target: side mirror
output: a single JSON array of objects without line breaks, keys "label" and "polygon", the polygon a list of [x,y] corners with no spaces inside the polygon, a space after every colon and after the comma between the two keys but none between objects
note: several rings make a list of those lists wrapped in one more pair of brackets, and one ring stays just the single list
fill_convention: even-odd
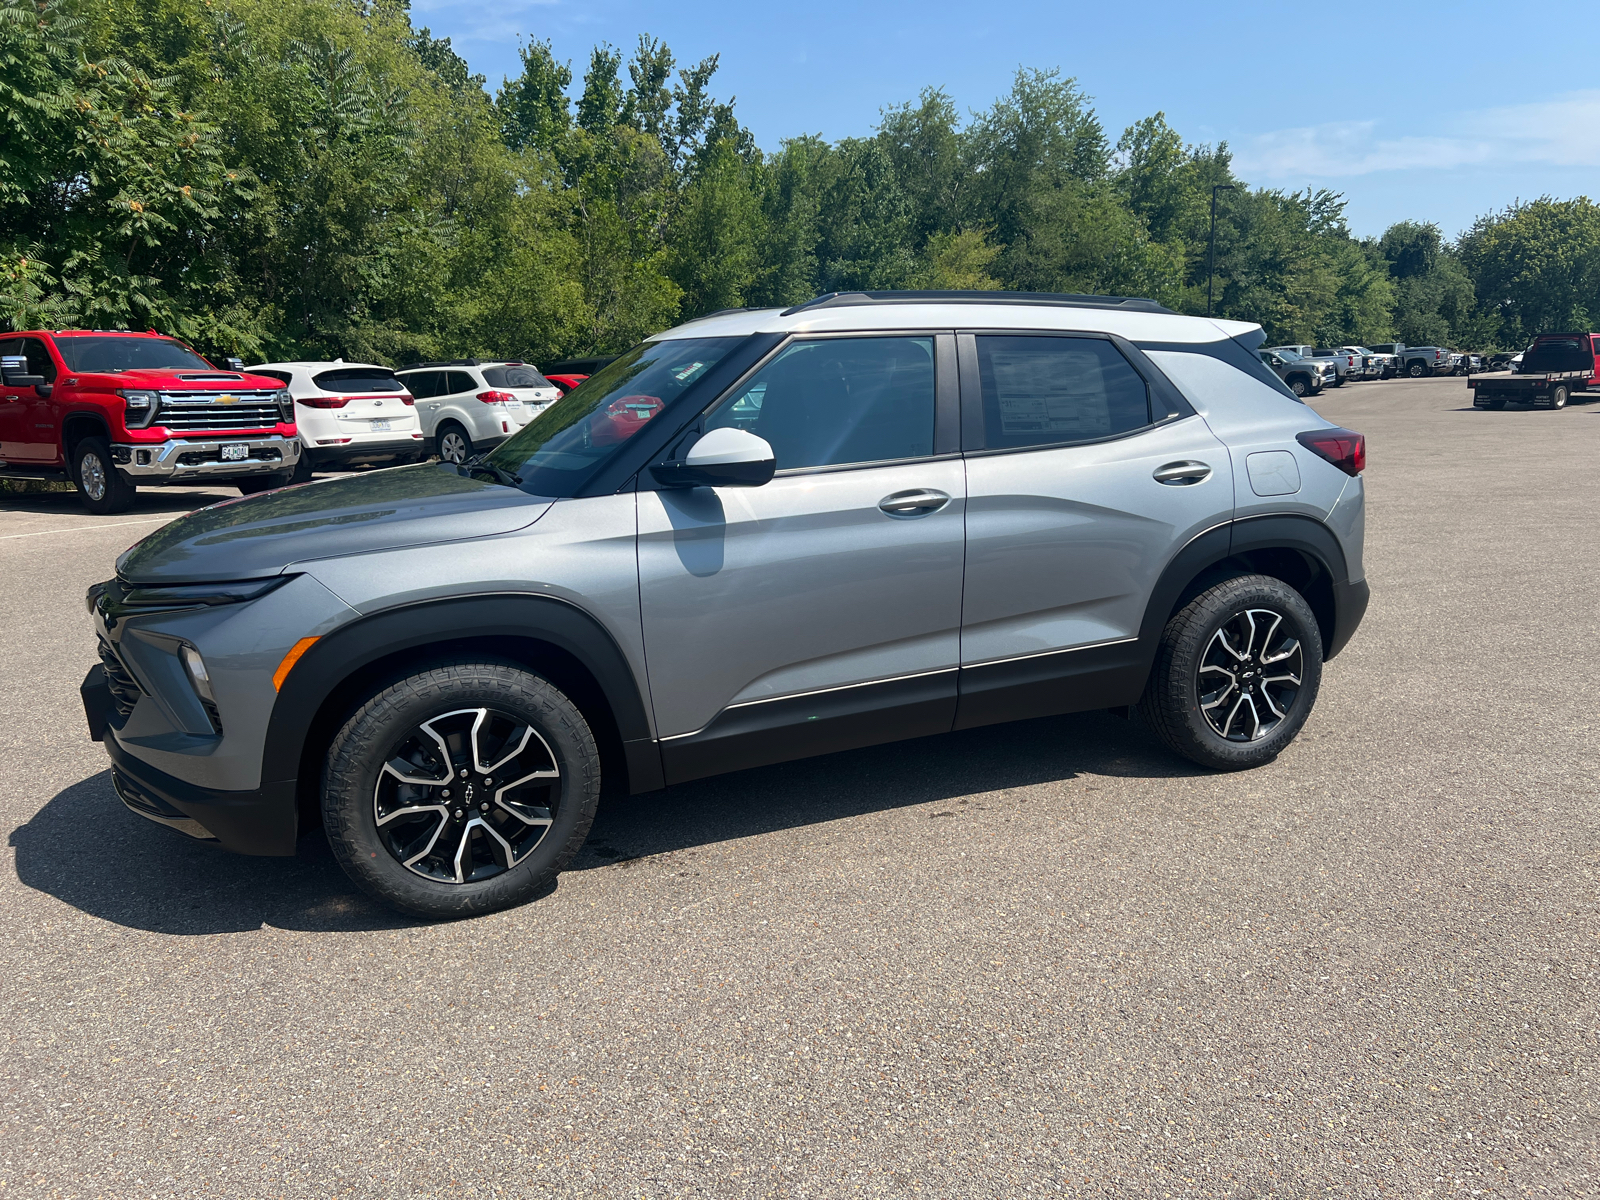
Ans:
[{"label": "side mirror", "polygon": [[13,356],[7,355],[0,358],[0,382],[9,387],[35,387],[41,396],[48,396],[52,389],[42,376],[29,374],[26,358],[20,355]]},{"label": "side mirror", "polygon": [[224,361],[228,369],[235,372],[243,372],[244,368],[244,364],[241,358],[237,357],[229,357]]},{"label": "side mirror", "polygon": [[775,455],[768,442],[747,431],[729,427],[711,430],[695,442],[681,461],[658,463],[651,468],[652,475],[661,483],[669,487],[761,486],[771,480],[775,472]]}]

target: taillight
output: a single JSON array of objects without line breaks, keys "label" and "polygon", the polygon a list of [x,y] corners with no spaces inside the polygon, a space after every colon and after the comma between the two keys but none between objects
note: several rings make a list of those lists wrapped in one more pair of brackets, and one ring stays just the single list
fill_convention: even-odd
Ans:
[{"label": "taillight", "polygon": [[1365,469],[1365,435],[1343,428],[1334,427],[1304,432],[1297,435],[1297,441],[1309,450],[1351,476],[1359,475]]},{"label": "taillight", "polygon": [[350,402],[350,397],[312,397],[299,399],[299,403],[311,408],[328,410],[343,408]]},{"label": "taillight", "polygon": [[492,404],[506,403],[515,400],[515,396],[506,392],[494,390],[488,390],[477,394],[476,398],[485,403]]},{"label": "taillight", "polygon": [[414,406],[415,402],[414,397],[409,394],[401,394],[399,398],[404,406]]}]

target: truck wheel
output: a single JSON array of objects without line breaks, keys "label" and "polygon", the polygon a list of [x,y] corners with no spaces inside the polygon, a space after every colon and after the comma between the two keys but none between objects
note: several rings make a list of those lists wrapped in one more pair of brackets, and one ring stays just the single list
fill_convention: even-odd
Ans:
[{"label": "truck wheel", "polygon": [[344,723],[329,751],[322,782],[324,826],[334,854],[352,880],[376,900],[404,912],[425,918],[458,918],[496,911],[532,899],[548,886],[582,846],[594,818],[601,785],[601,766],[595,739],[581,712],[560,690],[516,663],[476,657],[447,661],[407,676],[373,695]]},{"label": "truck wheel", "polygon": [[1569,398],[1569,390],[1566,384],[1557,384],[1551,392],[1550,409],[1562,409],[1567,405]]},{"label": "truck wheel", "polygon": [[1308,388],[1308,381],[1306,377],[1299,375],[1292,375],[1287,381],[1287,385],[1296,397],[1303,397],[1307,394]]},{"label": "truck wheel", "polygon": [[288,482],[292,484],[298,484],[311,482],[313,478],[315,469],[311,461],[309,453],[303,450],[302,454],[295,467],[289,475]]},{"label": "truck wheel", "polygon": [[1412,378],[1421,378],[1431,373],[1424,361],[1416,360],[1407,365],[1406,370],[1407,375]]},{"label": "truck wheel", "polygon": [[95,515],[107,515],[125,512],[133,505],[137,488],[114,466],[107,442],[98,436],[81,440],[72,451],[71,473],[85,507]]},{"label": "truck wheel", "polygon": [[1507,402],[1505,398],[1494,398],[1484,402],[1483,407],[1492,410],[1503,410],[1506,406]]},{"label": "truck wheel", "polygon": [[1248,769],[1271,761],[1295,738],[1316,701],[1322,668],[1322,641],[1315,617],[1301,594],[1277,578],[1252,575],[1226,580],[1198,596],[1167,623],[1139,710],[1167,747],[1194,762],[1220,770]]}]

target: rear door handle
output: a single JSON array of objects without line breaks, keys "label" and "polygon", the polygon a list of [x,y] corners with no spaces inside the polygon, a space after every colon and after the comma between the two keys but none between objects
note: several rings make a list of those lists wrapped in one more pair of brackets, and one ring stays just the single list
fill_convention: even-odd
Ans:
[{"label": "rear door handle", "polygon": [[1172,486],[1183,486],[1196,484],[1210,477],[1212,470],[1206,463],[1190,460],[1169,463],[1162,466],[1153,473],[1153,477],[1157,482]]},{"label": "rear door handle", "polygon": [[933,489],[912,489],[891,494],[880,501],[878,507],[887,515],[898,518],[908,518],[928,515],[941,509],[952,499],[947,493]]}]

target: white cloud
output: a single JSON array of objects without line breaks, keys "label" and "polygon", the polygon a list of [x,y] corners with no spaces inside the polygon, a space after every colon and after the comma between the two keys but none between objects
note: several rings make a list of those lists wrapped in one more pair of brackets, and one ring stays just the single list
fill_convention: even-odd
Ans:
[{"label": "white cloud", "polygon": [[1435,134],[1383,137],[1378,120],[1350,121],[1275,131],[1249,138],[1234,147],[1240,173],[1271,179],[1334,178],[1365,175],[1380,171],[1462,167],[1490,163],[1535,164],[1566,167],[1600,167],[1600,89],[1568,93],[1547,101],[1481,110],[1463,115],[1448,128]]}]

